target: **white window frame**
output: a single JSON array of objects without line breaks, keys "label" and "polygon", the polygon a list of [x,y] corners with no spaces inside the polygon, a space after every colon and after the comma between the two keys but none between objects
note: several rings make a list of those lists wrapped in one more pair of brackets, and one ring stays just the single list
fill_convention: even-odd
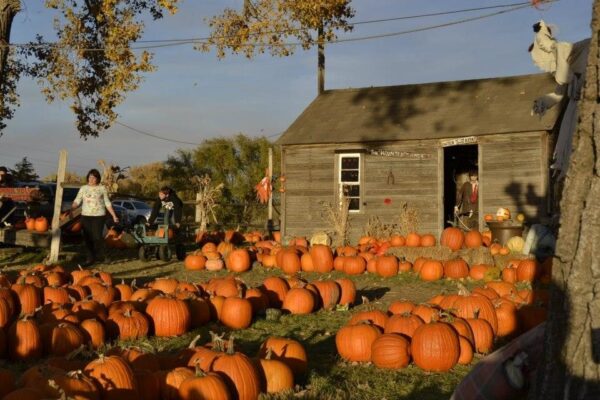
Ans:
[{"label": "white window frame", "polygon": [[[361,153],[339,153],[338,156],[338,174],[337,178],[338,184],[338,198],[340,206],[343,193],[343,185],[359,185],[359,197],[358,195],[359,208],[356,210],[349,210],[349,213],[360,213],[362,210],[361,197],[362,199],[362,157]],[[358,158],[358,182],[348,182],[342,181],[342,158]],[[349,198],[357,198],[353,196]]]}]

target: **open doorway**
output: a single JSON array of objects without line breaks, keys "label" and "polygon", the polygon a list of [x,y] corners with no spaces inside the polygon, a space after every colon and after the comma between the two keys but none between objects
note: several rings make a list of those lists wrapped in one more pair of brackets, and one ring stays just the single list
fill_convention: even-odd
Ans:
[{"label": "open doorway", "polygon": [[451,225],[448,221],[454,221],[454,207],[456,203],[457,194],[464,182],[468,181],[468,172],[473,169],[478,171],[478,145],[464,145],[445,147],[444,150],[444,228]]}]

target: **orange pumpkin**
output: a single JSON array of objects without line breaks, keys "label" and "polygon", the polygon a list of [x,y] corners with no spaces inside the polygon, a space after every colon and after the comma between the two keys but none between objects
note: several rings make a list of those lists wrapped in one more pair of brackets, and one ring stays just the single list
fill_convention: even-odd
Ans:
[{"label": "orange pumpkin", "polygon": [[34,230],[37,232],[46,232],[48,229],[48,220],[44,217],[39,217],[35,219],[34,226]]},{"label": "orange pumpkin", "polygon": [[251,265],[250,253],[245,249],[236,249],[229,252],[227,256],[227,268],[234,272],[244,272],[250,269]]},{"label": "orange pumpkin", "polygon": [[435,236],[434,236],[430,234],[426,234],[422,236],[421,237],[420,245],[423,247],[432,247],[436,245],[436,241]]},{"label": "orange pumpkin", "polygon": [[454,227],[445,228],[441,235],[440,244],[449,248],[454,251],[459,250],[462,246],[464,242],[464,236],[463,232],[459,229]]}]

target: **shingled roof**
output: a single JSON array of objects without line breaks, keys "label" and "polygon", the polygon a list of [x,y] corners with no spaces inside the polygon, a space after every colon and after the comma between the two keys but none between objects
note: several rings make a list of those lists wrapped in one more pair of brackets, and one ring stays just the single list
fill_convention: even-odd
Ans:
[{"label": "shingled roof", "polygon": [[281,145],[331,143],[342,143],[447,138],[493,134],[549,130],[553,128],[559,114],[559,107],[555,107],[542,118],[529,115],[534,99],[555,89],[556,83],[549,73],[511,77],[380,87],[334,90],[325,91],[312,102],[276,142]]}]

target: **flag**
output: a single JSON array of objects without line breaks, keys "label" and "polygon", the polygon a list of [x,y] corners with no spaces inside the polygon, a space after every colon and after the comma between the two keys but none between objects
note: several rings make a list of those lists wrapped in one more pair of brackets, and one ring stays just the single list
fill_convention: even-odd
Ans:
[{"label": "flag", "polygon": [[268,176],[265,176],[255,187],[256,194],[257,198],[260,203],[267,203],[269,198],[271,194],[272,188],[270,180]]}]

